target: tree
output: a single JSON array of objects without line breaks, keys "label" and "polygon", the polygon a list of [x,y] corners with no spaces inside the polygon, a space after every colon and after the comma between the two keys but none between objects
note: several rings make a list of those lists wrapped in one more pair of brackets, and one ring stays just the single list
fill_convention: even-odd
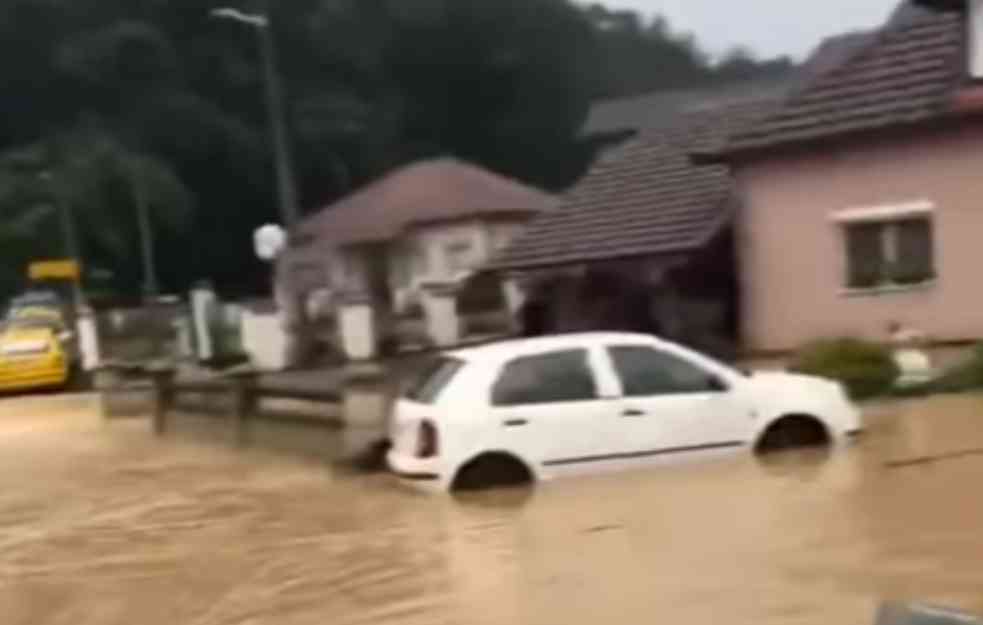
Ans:
[{"label": "tree", "polygon": [[[141,278],[129,260],[144,250],[152,249],[153,242],[148,240],[147,231],[155,227],[171,233],[185,231],[193,214],[194,204],[191,194],[171,168],[160,159],[128,149],[114,137],[95,125],[77,126],[44,142],[7,151],[0,156],[0,238],[20,242],[19,248],[49,255],[72,255],[77,252],[93,264],[112,267],[118,271],[118,286],[125,289]],[[69,227],[77,232],[77,251],[72,249],[64,219],[70,219]],[[20,258],[16,266],[22,270],[28,259]]]},{"label": "tree", "polygon": [[[576,181],[594,156],[579,134],[592,98],[627,96],[662,89],[690,88],[761,75],[779,77],[791,67],[786,58],[762,62],[743,52],[714,66],[692,36],[674,31],[667,20],[598,6],[580,7],[567,0],[282,0],[266,2],[279,53],[303,206],[310,211],[326,205],[397,166],[437,155],[453,155],[547,189],[561,192]],[[135,207],[147,203],[163,285],[178,292],[207,277],[230,293],[266,292],[266,268],[252,254],[253,229],[278,218],[262,72],[255,33],[237,24],[210,19],[209,11],[227,0],[5,0],[0,3],[0,154],[35,150],[78,216],[86,257],[115,272],[119,288],[138,293],[143,280],[135,263],[138,235]],[[32,241],[48,231],[43,247],[9,244],[0,248],[0,266],[19,266],[30,251],[60,253],[50,192],[35,177],[0,168],[0,240]],[[255,11],[251,0],[231,3]],[[94,129],[78,119],[98,119]]]}]

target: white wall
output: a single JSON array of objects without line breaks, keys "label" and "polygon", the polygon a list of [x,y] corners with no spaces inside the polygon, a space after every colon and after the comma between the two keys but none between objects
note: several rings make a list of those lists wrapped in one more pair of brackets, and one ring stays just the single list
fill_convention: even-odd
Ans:
[{"label": "white wall", "polygon": [[287,365],[287,347],[288,337],[279,315],[275,310],[265,311],[254,311],[247,308],[242,312],[241,323],[243,349],[249,355],[254,366],[262,370],[277,371],[284,369]]},{"label": "white wall", "polygon": [[[426,267],[414,266],[413,282],[428,281],[452,281],[460,272],[475,268],[485,260],[486,225],[480,222],[472,222],[467,224],[437,225],[420,228],[410,234],[409,238],[412,244],[418,245],[426,256]],[[453,246],[461,247],[457,260],[458,266],[453,266]]]},{"label": "white wall", "polygon": [[[523,229],[524,221],[486,222],[476,221],[420,226],[408,232],[403,238],[389,246],[389,270],[394,306],[401,312],[412,302],[419,299],[420,285],[428,283],[450,283],[487,263],[495,253],[507,246]],[[367,271],[361,252],[340,249],[330,262],[332,283],[335,291],[368,288]],[[455,246],[460,248],[456,253]]]}]

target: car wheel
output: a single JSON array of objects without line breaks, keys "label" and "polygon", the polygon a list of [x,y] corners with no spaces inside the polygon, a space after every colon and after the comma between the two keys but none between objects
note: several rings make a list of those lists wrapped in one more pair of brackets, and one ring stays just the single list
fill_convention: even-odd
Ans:
[{"label": "car wheel", "polygon": [[767,453],[796,448],[827,446],[831,441],[829,433],[821,421],[814,417],[806,415],[791,415],[779,419],[769,427],[762,436],[755,448],[757,453]]},{"label": "car wheel", "polygon": [[499,487],[524,485],[533,481],[533,475],[526,465],[516,458],[510,455],[502,453],[482,455],[465,465],[458,473],[453,482],[452,490],[459,491],[472,491]]}]

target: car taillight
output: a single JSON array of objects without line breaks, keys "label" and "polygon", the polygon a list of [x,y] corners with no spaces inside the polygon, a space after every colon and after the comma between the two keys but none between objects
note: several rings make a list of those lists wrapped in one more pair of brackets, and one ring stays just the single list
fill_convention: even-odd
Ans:
[{"label": "car taillight", "polygon": [[421,421],[418,432],[417,447],[416,454],[418,458],[425,459],[432,458],[438,455],[439,447],[438,433],[435,425],[429,421]]}]

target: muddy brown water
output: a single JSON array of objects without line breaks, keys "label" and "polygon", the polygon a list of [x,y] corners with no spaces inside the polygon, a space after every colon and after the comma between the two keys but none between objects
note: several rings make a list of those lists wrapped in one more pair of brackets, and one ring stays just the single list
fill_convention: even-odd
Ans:
[{"label": "muddy brown water", "polygon": [[107,426],[68,404],[0,404],[0,620],[4,625],[419,624],[817,624],[870,624],[882,599],[918,599],[983,613],[983,397],[961,396],[871,408],[871,431],[860,443],[845,450],[794,453],[762,461],[744,457],[558,482],[530,490],[492,493],[461,499],[424,497],[405,490],[383,475],[341,475],[319,463],[183,440],[153,440],[139,421]]}]

